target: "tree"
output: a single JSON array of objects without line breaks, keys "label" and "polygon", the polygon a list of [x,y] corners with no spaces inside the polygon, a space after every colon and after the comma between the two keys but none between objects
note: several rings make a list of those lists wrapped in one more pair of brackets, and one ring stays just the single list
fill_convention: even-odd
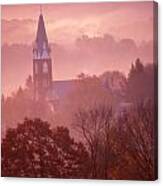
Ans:
[{"label": "tree", "polygon": [[21,122],[23,121],[25,117],[32,118],[38,118],[43,119],[50,122],[52,121],[53,116],[51,107],[48,101],[44,100],[40,100],[36,101],[33,99],[33,91],[32,86],[33,88],[31,76],[30,78],[30,75],[26,82],[26,86],[25,88],[19,87],[18,90],[13,93],[12,96],[4,98],[3,105],[2,113],[3,117],[2,118],[2,122],[6,129],[7,128],[16,127],[15,125],[19,122]]},{"label": "tree", "polygon": [[89,168],[89,159],[88,154],[85,148],[81,142],[74,142],[74,139],[69,137],[69,131],[67,128],[61,127],[57,127],[57,128],[53,130],[53,138],[59,150],[59,156],[61,156],[63,160],[62,164],[59,169],[61,173],[61,177],[64,178],[88,178]]},{"label": "tree", "polygon": [[118,71],[107,71],[103,73],[100,77],[101,80],[104,85],[108,90],[113,92],[114,93],[119,93],[119,97],[122,94],[126,86],[126,82],[127,82],[126,78],[124,74]]},{"label": "tree", "polygon": [[154,108],[151,102],[146,102],[133,107],[132,109],[122,116],[119,121],[118,120],[120,126],[122,126],[122,127],[119,131],[119,135],[118,133],[119,139],[119,151],[123,152],[123,156],[121,159],[123,163],[124,161],[127,168],[124,173],[123,167],[120,171],[120,178],[131,179],[149,180],[153,180],[156,178],[155,171],[155,163],[156,163],[155,159],[157,156],[156,148],[157,149],[155,132],[155,125]]},{"label": "tree", "polygon": [[114,153],[114,131],[112,123],[113,125],[112,108],[107,105],[96,105],[96,107],[86,109],[82,109],[82,108],[76,112],[75,116],[74,127],[83,137],[85,141],[89,151],[91,160],[91,177],[93,178],[108,179],[109,177],[109,169],[111,168],[112,164],[114,161],[115,154]]},{"label": "tree", "polygon": [[34,86],[33,82],[32,77],[30,74],[26,80],[25,85],[25,90],[24,90],[26,94],[26,96],[30,98],[31,99],[33,99],[34,95],[33,97],[34,91]]},{"label": "tree", "polygon": [[62,127],[58,127],[52,130],[47,122],[44,122],[39,119],[32,120],[26,119],[23,124],[19,124],[17,128],[8,130],[5,137],[2,142],[2,176],[19,177],[41,177],[74,178],[87,178],[88,172],[89,159],[88,154],[85,148],[82,143],[76,142],[69,136],[69,132],[67,128]]},{"label": "tree", "polygon": [[137,102],[141,103],[142,101],[146,99],[146,100],[150,99],[152,102],[154,99],[154,83],[157,83],[155,82],[154,81],[154,65],[156,64],[149,64],[144,66],[140,60],[141,59],[137,59],[135,62],[135,64],[132,64],[128,77],[127,84],[126,95],[126,99],[132,102]]}]

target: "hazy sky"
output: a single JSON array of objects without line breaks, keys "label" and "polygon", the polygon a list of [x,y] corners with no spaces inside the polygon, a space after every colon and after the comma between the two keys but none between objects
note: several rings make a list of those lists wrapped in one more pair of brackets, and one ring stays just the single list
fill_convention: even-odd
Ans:
[{"label": "hazy sky", "polygon": [[[123,37],[131,38],[137,41],[148,40],[152,40],[152,25],[153,11],[152,13],[153,3],[151,2],[140,2],[134,3],[96,3],[92,4],[90,3],[66,4],[44,5],[42,6],[42,10],[46,23],[49,39],[52,42],[59,41],[68,42],[74,39],[82,34],[88,34],[89,36],[102,35],[105,33],[109,33],[112,34],[118,38],[125,38]],[[37,22],[40,11],[40,5],[14,5],[10,6],[8,5],[2,7],[2,19],[5,21],[2,27],[3,38],[3,42],[21,42],[25,42],[31,43],[35,35]],[[26,36],[31,36],[30,38]]]},{"label": "hazy sky", "polygon": [[[87,3],[65,4],[51,4],[42,6],[42,10],[44,18],[49,41],[49,42],[54,44],[52,53],[53,63],[53,79],[68,79],[73,78],[81,71],[92,74],[99,74],[107,70],[120,70],[126,73],[129,69],[130,65],[135,59],[136,56],[140,55],[145,63],[152,62],[152,55],[148,52],[152,52],[153,28],[153,2],[137,2],[119,3]],[[10,92],[24,82],[27,75],[32,73],[32,56],[29,50],[33,51],[31,45],[35,39],[37,27],[37,23],[40,12],[40,5],[2,5],[2,74],[3,88],[4,92]],[[18,64],[24,69],[21,69],[21,77],[15,74],[15,69]],[[22,59],[24,55],[27,59]]]}]

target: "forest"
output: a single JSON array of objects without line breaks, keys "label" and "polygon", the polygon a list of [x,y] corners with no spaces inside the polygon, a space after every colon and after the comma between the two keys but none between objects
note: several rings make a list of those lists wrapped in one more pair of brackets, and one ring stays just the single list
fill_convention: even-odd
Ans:
[{"label": "forest", "polygon": [[2,105],[2,167],[2,176],[13,177],[38,177],[59,178],[94,179],[103,179],[154,180],[157,176],[157,77],[157,66],[155,63],[151,64],[145,64],[138,58],[132,64],[129,72],[127,76],[118,71],[107,71],[98,76],[94,75],[92,76],[82,73],[76,78],[76,87],[66,96],[52,105],[46,100],[33,100],[33,81],[31,76],[28,77],[24,87],[19,87],[17,91],[13,92],[11,96],[2,95],[1,101]]}]

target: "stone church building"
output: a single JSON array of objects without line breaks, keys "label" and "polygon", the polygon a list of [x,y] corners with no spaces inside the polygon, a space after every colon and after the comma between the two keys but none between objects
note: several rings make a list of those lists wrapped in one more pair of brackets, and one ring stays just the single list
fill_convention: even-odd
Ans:
[{"label": "stone church building", "polygon": [[49,45],[43,17],[42,12],[39,17],[37,32],[36,37],[33,48],[33,72],[34,92],[34,99],[37,100],[42,99],[46,99],[50,101],[53,101],[62,97],[67,94],[72,90],[74,85],[74,81],[73,80],[53,81],[53,74],[52,69],[53,61],[51,57],[51,50]]}]

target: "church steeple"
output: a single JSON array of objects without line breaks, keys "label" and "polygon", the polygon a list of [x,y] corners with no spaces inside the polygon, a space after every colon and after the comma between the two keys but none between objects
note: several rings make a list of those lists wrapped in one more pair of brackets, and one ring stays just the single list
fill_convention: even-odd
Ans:
[{"label": "church steeple", "polygon": [[33,71],[34,89],[34,96],[36,100],[43,99],[41,98],[46,98],[47,94],[47,92],[51,89],[52,81],[52,64],[50,54],[50,48],[48,42],[47,34],[46,31],[43,17],[42,12],[41,12],[39,17],[37,30],[36,37],[34,44],[33,51]]},{"label": "church steeple", "polygon": [[50,58],[50,48],[48,42],[48,40],[45,27],[43,16],[41,11],[39,18],[37,31],[35,43],[33,51],[33,57],[36,59],[45,59]]}]

